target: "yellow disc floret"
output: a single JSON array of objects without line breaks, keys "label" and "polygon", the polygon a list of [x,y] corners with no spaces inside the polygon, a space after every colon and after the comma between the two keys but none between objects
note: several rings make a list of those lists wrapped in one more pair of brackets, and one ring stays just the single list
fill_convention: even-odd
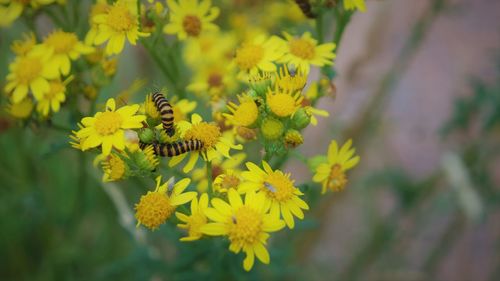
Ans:
[{"label": "yellow disc floret", "polygon": [[275,140],[281,137],[282,133],[283,135],[284,126],[280,121],[273,118],[267,118],[262,121],[261,129],[260,127],[262,133],[265,138],[271,140]]},{"label": "yellow disc floret", "polygon": [[121,127],[123,120],[122,116],[116,112],[110,111],[106,111],[96,117],[96,120],[94,125],[97,132],[101,135],[110,135],[116,132]]},{"label": "yellow disc floret", "polygon": [[147,194],[142,196],[139,203],[135,205],[136,212],[135,216],[138,221],[138,224],[141,224],[153,230],[157,229],[163,223],[171,216],[175,209],[175,207],[170,204],[170,201],[166,194],[156,191],[152,192],[150,190]]},{"label": "yellow disc floret", "polygon": [[215,146],[219,140],[221,136],[220,128],[214,123],[200,122],[201,123],[195,124],[185,133],[184,138],[187,140],[201,140],[205,148],[210,148]]},{"label": "yellow disc floret", "polygon": [[243,206],[236,211],[236,213],[230,219],[228,235],[229,239],[237,248],[241,248],[246,245],[252,245],[259,241],[259,237],[262,230],[262,215],[258,213],[253,209],[247,206]]},{"label": "yellow disc floret", "polygon": [[280,202],[283,202],[291,199],[294,195],[296,189],[293,184],[293,182],[289,179],[289,175],[285,175],[282,171],[275,171],[268,174],[263,184],[262,190],[267,193],[267,197],[272,198]]},{"label": "yellow disc floret", "polygon": [[238,66],[244,70],[249,70],[257,66],[257,65],[262,59],[264,55],[264,51],[263,47],[258,45],[252,44],[245,44],[236,51],[235,61]]}]

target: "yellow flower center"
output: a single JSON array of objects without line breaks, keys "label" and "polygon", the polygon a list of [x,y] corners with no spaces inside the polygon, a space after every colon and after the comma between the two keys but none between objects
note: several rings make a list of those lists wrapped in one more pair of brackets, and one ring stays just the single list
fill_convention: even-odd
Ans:
[{"label": "yellow flower center", "polygon": [[109,9],[107,19],[107,23],[110,27],[116,31],[121,32],[128,31],[135,27],[136,22],[136,18],[132,14],[126,5],[115,4]]},{"label": "yellow flower center", "polygon": [[202,27],[202,23],[200,19],[197,16],[193,15],[186,15],[183,20],[183,23],[182,23],[184,30],[187,34],[191,36],[196,37],[200,34]]},{"label": "yellow flower center", "polygon": [[56,54],[66,54],[73,50],[74,46],[78,43],[78,39],[74,33],[69,33],[61,31],[55,31],[49,35],[45,40],[45,42],[48,46],[53,47],[54,50]]},{"label": "yellow flower center", "polygon": [[112,180],[118,180],[122,179],[125,173],[125,164],[123,160],[118,156],[111,154],[111,155],[107,161],[106,166],[107,170],[106,172]]},{"label": "yellow flower center", "polygon": [[288,146],[292,147],[296,147],[302,144],[303,142],[303,138],[301,134],[297,131],[293,130],[289,130],[285,135],[285,145]]},{"label": "yellow flower center", "polygon": [[25,57],[21,57],[15,70],[15,74],[20,84],[28,84],[40,75],[42,70],[42,66],[41,61],[37,58]]},{"label": "yellow flower center", "polygon": [[50,85],[50,90],[46,93],[44,95],[45,98],[49,100],[56,98],[59,93],[64,93],[65,91],[65,87],[63,83],[59,81],[53,81],[49,83]]},{"label": "yellow flower center", "polygon": [[170,204],[170,201],[166,194],[159,192],[148,192],[147,194],[142,196],[139,203],[135,205],[136,212],[135,216],[139,223],[153,230],[157,228],[167,220],[171,216],[175,209],[175,207]]},{"label": "yellow flower center", "polygon": [[233,175],[229,175],[227,174],[223,176],[222,181],[220,184],[220,188],[226,191],[231,188],[235,188],[240,184],[240,180],[237,176]]},{"label": "yellow flower center", "polygon": [[300,38],[296,38],[291,40],[289,44],[290,52],[294,55],[301,58],[306,60],[310,60],[314,58],[315,52],[315,45],[308,41],[308,40]]},{"label": "yellow flower center", "polygon": [[285,202],[291,199],[294,194],[295,188],[292,181],[284,174],[281,172],[277,171],[269,174],[263,184],[262,189],[266,193],[267,197],[274,199],[280,202]]},{"label": "yellow flower center", "polygon": [[201,227],[207,223],[207,220],[205,216],[200,213],[193,213],[188,219],[187,223],[189,227],[188,234],[189,232],[189,236],[194,237],[200,237],[202,234],[200,230]]},{"label": "yellow flower center", "polygon": [[107,111],[102,113],[97,117],[94,125],[96,130],[98,134],[103,135],[109,135],[113,134],[118,130],[120,129],[123,121],[123,119],[120,114],[119,114],[115,112]]},{"label": "yellow flower center", "polygon": [[245,245],[252,245],[259,241],[259,236],[262,231],[262,226],[263,224],[261,215],[254,210],[246,206],[241,206],[237,211],[235,215],[231,217],[229,229],[228,236],[231,242],[231,244],[235,244],[242,248]]},{"label": "yellow flower center", "polygon": [[223,79],[222,75],[219,74],[221,73],[210,73],[209,77],[208,75],[207,84],[212,88],[218,88],[222,86],[223,86]]},{"label": "yellow flower center", "polygon": [[267,118],[263,120],[261,127],[261,131],[264,137],[265,138],[271,140],[275,140],[281,137],[282,133],[283,135],[284,126],[280,121],[272,118]]},{"label": "yellow flower center", "polygon": [[334,164],[331,169],[330,174],[328,180],[328,186],[331,190],[335,191],[339,191],[343,189],[347,183],[347,179],[345,174],[343,170],[342,169],[341,165],[337,164]]},{"label": "yellow flower center", "polygon": [[257,65],[262,59],[264,55],[264,49],[260,46],[252,44],[246,44],[239,48],[236,52],[235,62],[237,63],[240,68],[244,70],[248,70],[252,68],[257,66]]},{"label": "yellow flower center", "polygon": [[205,122],[201,122],[198,124],[194,124],[186,133],[184,137],[187,140],[193,140],[197,139],[202,141],[206,149],[213,147],[218,142],[221,135],[220,129],[217,125],[210,123]]},{"label": "yellow flower center", "polygon": [[258,110],[257,106],[253,100],[249,100],[244,102],[240,104],[236,110],[233,115],[234,116],[234,120],[238,125],[245,126],[249,126],[251,125],[257,120],[258,116]]},{"label": "yellow flower center", "polygon": [[[160,117],[160,115],[152,98],[152,95],[148,95],[144,103],[144,110],[146,114],[150,117],[154,119],[156,119]],[[175,116],[174,115],[174,119],[177,120],[179,119],[175,119]]]},{"label": "yellow flower center", "polygon": [[286,117],[291,115],[295,112],[297,108],[295,99],[289,94],[283,93],[279,93],[275,94],[267,94],[267,103],[273,113],[280,117]]}]

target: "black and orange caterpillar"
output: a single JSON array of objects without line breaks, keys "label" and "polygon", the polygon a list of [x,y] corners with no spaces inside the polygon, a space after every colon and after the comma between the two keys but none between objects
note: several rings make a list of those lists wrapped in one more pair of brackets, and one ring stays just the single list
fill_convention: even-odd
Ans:
[{"label": "black and orange caterpillar", "polygon": [[188,140],[171,143],[162,143],[164,144],[156,143],[147,144],[145,143],[140,143],[140,148],[143,149],[148,145],[152,145],[155,154],[160,156],[164,156],[171,157],[180,155],[189,151],[196,151],[202,149],[204,145],[200,140]]},{"label": "black and orange caterpillar", "polygon": [[155,92],[152,96],[152,97],[157,109],[160,113],[162,125],[168,135],[171,137],[175,134],[174,121],[174,113],[171,105],[165,97],[159,92]]},{"label": "black and orange caterpillar", "polygon": [[309,4],[309,0],[295,0],[296,3],[299,7],[305,16],[309,18],[314,18],[317,16],[312,12],[312,8],[310,2]]}]

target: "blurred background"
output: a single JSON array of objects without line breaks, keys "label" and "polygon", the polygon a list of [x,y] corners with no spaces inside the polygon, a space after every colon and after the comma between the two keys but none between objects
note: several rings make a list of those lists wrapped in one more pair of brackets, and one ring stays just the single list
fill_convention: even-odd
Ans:
[{"label": "blurred background", "polygon": [[[67,133],[19,127],[3,115],[0,122],[0,280],[183,280],[201,278],[215,279],[272,280],[500,280],[500,0],[367,0],[367,12],[354,14],[337,51],[336,99],[320,100],[318,107],[329,111],[332,117],[305,131],[305,144],[299,149],[306,157],[324,153],[332,137],[342,141],[352,137],[362,163],[350,174],[348,187],[342,192],[320,199],[317,207],[308,214],[309,218],[291,234],[281,234],[271,245],[271,266],[256,265],[256,270],[246,275],[201,275],[214,265],[192,261],[196,259],[221,261],[205,252],[197,252],[196,242],[173,250],[171,242],[181,235],[171,227],[148,233],[129,227],[135,223],[118,211],[125,203],[131,205],[151,184],[133,180],[118,187],[128,189],[123,201],[112,201],[113,188],[104,189],[89,158],[67,147]],[[122,90],[140,73],[154,77],[153,65],[141,50],[130,50],[134,59],[123,57],[114,82],[105,90],[111,93]],[[311,175],[306,166],[297,160],[291,160],[283,169],[291,172],[298,183],[310,180]],[[6,75],[8,45],[18,34],[1,31],[1,77]]]}]

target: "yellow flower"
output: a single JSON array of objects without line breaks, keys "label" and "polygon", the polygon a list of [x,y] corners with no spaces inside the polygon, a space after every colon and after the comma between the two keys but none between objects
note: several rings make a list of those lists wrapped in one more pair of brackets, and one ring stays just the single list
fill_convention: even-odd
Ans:
[{"label": "yellow flower", "polygon": [[200,239],[202,236],[201,227],[207,223],[207,218],[204,211],[208,208],[209,199],[207,193],[203,193],[200,197],[199,202],[197,196],[192,200],[190,208],[191,213],[189,216],[185,214],[178,212],[175,213],[176,217],[183,223],[177,225],[179,228],[188,230],[188,236],[180,238],[180,241],[192,241]]},{"label": "yellow flower", "polygon": [[225,158],[222,156],[217,157],[213,159],[211,164],[212,170],[212,177],[210,180],[207,175],[207,171],[206,167],[194,169],[192,172],[192,179],[194,182],[198,182],[197,187],[198,192],[210,192],[207,190],[209,181],[213,179],[213,191],[220,192],[228,192],[220,190],[221,185],[224,180],[225,175],[230,173],[230,174],[238,176],[242,172],[238,167],[246,157],[246,153],[236,153],[229,158]]},{"label": "yellow flower", "polygon": [[328,149],[327,159],[328,159],[327,163],[322,163],[317,166],[315,173],[313,177],[313,181],[322,183],[322,194],[326,193],[327,190],[338,191],[343,190],[347,182],[347,178],[345,172],[358,164],[360,157],[358,156],[354,156],[355,152],[355,148],[351,148],[352,140],[348,140],[339,150],[337,142],[332,140]]},{"label": "yellow flower", "polygon": [[148,94],[146,97],[144,104],[143,102],[143,107],[141,111],[142,112],[143,112],[149,117],[153,119],[158,119],[160,116],[160,114],[154,102],[151,94]]},{"label": "yellow flower", "polygon": [[12,94],[11,98],[12,102],[17,103],[24,99],[27,96],[29,89],[37,99],[41,99],[44,93],[48,92],[50,90],[50,86],[48,80],[58,78],[58,71],[52,67],[48,63],[49,58],[48,54],[38,55],[31,52],[24,56],[17,56],[13,62],[9,66],[10,73],[7,76],[7,83],[5,87],[5,91]]},{"label": "yellow flower", "polygon": [[276,119],[271,117],[266,117],[262,122],[260,129],[265,139],[270,140],[275,140],[279,139],[282,135],[284,131],[284,125],[280,121]]},{"label": "yellow flower", "polygon": [[135,216],[137,220],[137,227],[141,224],[152,230],[156,229],[168,219],[173,213],[178,205],[182,205],[191,201],[197,196],[197,192],[184,192],[190,182],[190,179],[186,178],[179,181],[174,184],[174,178],[172,178],[163,184],[161,184],[161,176],[157,176],[156,181],[157,185],[154,191],[148,191],[146,195],[141,196],[140,202],[135,205],[135,209],[136,211]]},{"label": "yellow flower", "polygon": [[9,105],[7,105],[6,111],[11,115],[16,118],[21,119],[25,119],[31,116],[32,111],[34,107],[33,100],[29,97],[27,97],[21,101],[17,103],[9,103]]},{"label": "yellow flower", "polygon": [[137,0],[118,0],[102,14],[98,14],[93,17],[93,21],[97,26],[97,32],[94,39],[94,44],[99,45],[107,41],[105,52],[107,55],[118,54],[122,52],[126,38],[132,45],[136,45],[137,39],[141,36],[142,38],[150,35],[139,31],[139,18],[137,10]]},{"label": "yellow flower", "polygon": [[344,5],[344,9],[349,10],[353,10],[357,9],[361,11],[361,12],[365,12],[366,11],[366,7],[365,0],[343,0]]},{"label": "yellow flower", "polygon": [[215,7],[211,7],[211,0],[201,0],[201,3],[196,0],[183,0],[178,2],[173,0],[166,0],[171,12],[170,17],[170,23],[164,27],[163,31],[168,34],[176,34],[181,41],[189,37],[198,37],[202,32],[218,30],[218,26],[211,22],[219,15],[219,8]]},{"label": "yellow flower", "polygon": [[274,114],[279,117],[287,117],[293,115],[298,108],[299,108],[303,98],[300,91],[294,93],[286,90],[280,90],[278,87],[273,90],[269,89],[266,96],[266,102],[269,107]]},{"label": "yellow flower", "polygon": [[84,40],[85,44],[89,45],[93,44],[94,41],[98,31],[98,28],[99,24],[95,23],[93,20],[94,17],[98,15],[105,15],[110,8],[112,6],[108,5],[107,0],[97,0],[97,2],[91,6],[90,14],[89,17],[89,21],[90,29],[86,36]]},{"label": "yellow flower", "polygon": [[197,38],[189,38],[185,42],[185,46],[183,50],[183,56],[186,64],[197,72],[207,67],[205,65],[224,64],[220,61],[230,61],[234,55],[234,48],[236,43],[236,39],[232,33],[225,33],[217,31],[219,32],[208,32],[200,34]]},{"label": "yellow flower", "polygon": [[303,138],[301,134],[296,130],[288,130],[285,134],[284,139],[284,143],[286,147],[290,147],[294,148],[302,144],[303,142]]},{"label": "yellow flower", "polygon": [[247,95],[239,95],[238,98],[240,104],[238,105],[230,101],[227,106],[231,113],[232,114],[223,113],[223,116],[227,118],[232,124],[239,126],[249,127],[255,123],[259,115],[259,111],[254,99]]},{"label": "yellow flower", "polygon": [[253,267],[255,256],[264,264],[269,264],[270,258],[269,254],[265,246],[270,235],[269,233],[278,231],[284,227],[284,222],[275,216],[268,213],[270,205],[265,203],[266,199],[263,193],[255,194],[252,190],[246,194],[244,202],[238,193],[231,188],[228,192],[228,203],[219,198],[215,198],[210,201],[213,208],[207,208],[205,214],[212,222],[205,225],[201,228],[202,233],[213,236],[227,236],[230,242],[229,250],[235,253],[244,252],[246,256],[243,262],[244,269],[248,271]]},{"label": "yellow flower", "polygon": [[61,30],[54,30],[44,39],[43,43],[34,47],[33,52],[39,54],[50,54],[49,65],[59,71],[64,75],[68,75],[71,67],[71,60],[76,60],[83,54],[89,54],[93,52],[94,48],[86,45],[79,41],[75,33],[65,32]]},{"label": "yellow flower", "polygon": [[66,95],[65,97],[66,87],[71,80],[73,80],[73,76],[71,76],[63,82],[59,80],[54,80],[49,82],[50,88],[48,92],[44,93],[43,97],[38,101],[37,107],[37,111],[41,113],[44,116],[48,116],[50,111],[54,112],[58,112],[60,108],[60,104],[65,101]]},{"label": "yellow flower", "polygon": [[[191,152],[191,156],[183,170],[186,173],[192,170],[200,155],[207,161],[211,161],[219,155],[229,158],[230,157],[229,152],[231,148],[234,149],[241,150],[243,145],[235,145],[232,140],[229,139],[221,133],[219,126],[214,123],[210,123],[204,122],[200,115],[194,113],[191,117],[191,123],[184,121],[178,122],[178,127],[181,132],[181,138],[187,140],[200,140],[203,144],[203,150]],[[186,157],[187,153],[173,157],[169,163],[170,167],[174,166],[181,162]]]},{"label": "yellow flower", "polygon": [[291,92],[300,91],[303,89],[306,84],[307,80],[307,76],[300,69],[296,70],[290,71],[286,65],[280,68],[277,76],[276,74],[275,85],[276,88]]},{"label": "yellow flower", "polygon": [[253,75],[257,74],[259,70],[266,72],[276,72],[276,65],[273,63],[282,57],[283,53],[278,38],[274,36],[267,38],[263,35],[259,35],[251,40],[244,42],[241,47],[236,50],[234,61],[241,71],[249,73]]},{"label": "yellow flower", "polygon": [[301,219],[305,218],[302,210],[308,210],[309,208],[306,202],[300,198],[303,194],[298,188],[294,186],[294,181],[290,179],[290,174],[286,174],[279,170],[273,171],[267,162],[263,161],[262,163],[265,170],[263,170],[253,163],[249,162],[246,163],[248,170],[242,173],[243,179],[248,180],[239,187],[244,191],[252,191],[252,190],[265,195],[265,204],[270,206],[270,212],[276,219],[280,219],[280,213],[290,230],[294,227],[294,217]]},{"label": "yellow flower", "polygon": [[310,122],[313,126],[316,126],[318,122],[317,117],[316,119],[315,115],[326,117],[330,116],[329,115],[329,112],[325,110],[318,109],[311,106],[305,106],[304,108],[306,113],[310,116],[311,119]]},{"label": "yellow flower", "polygon": [[170,100],[171,105],[173,110],[174,120],[177,122],[188,120],[188,114],[192,112],[196,107],[198,102],[194,101],[190,101],[186,99],[177,100],[176,96]]},{"label": "yellow flower", "polygon": [[310,32],[305,32],[301,37],[297,38],[292,36],[288,33],[284,32],[284,35],[287,41],[282,40],[284,51],[285,49],[285,55],[281,58],[280,62],[291,64],[308,74],[310,69],[310,65],[321,66],[334,64],[333,63],[332,59],[336,57],[333,51],[335,48],[335,43],[326,43],[318,45],[316,40],[312,38]]},{"label": "yellow flower", "polygon": [[25,6],[29,5],[35,9],[41,5],[46,5],[50,4],[54,2],[54,0],[0,0],[0,27],[10,26],[22,13],[25,8]]},{"label": "yellow flower", "polygon": [[25,55],[31,51],[36,44],[36,40],[35,36],[33,32],[29,32],[31,33],[24,33],[23,36],[23,40],[15,40],[11,45],[11,49],[16,55],[21,56]]},{"label": "yellow flower", "polygon": [[116,181],[121,180],[127,178],[128,174],[129,167],[121,157],[114,153],[109,154],[102,163],[102,167],[104,174],[102,180],[103,182]]},{"label": "yellow flower", "polygon": [[139,108],[139,105],[124,106],[115,111],[115,100],[111,98],[106,102],[106,111],[97,113],[92,117],[85,117],[80,122],[85,126],[77,132],[77,137],[82,140],[83,138],[82,147],[82,151],[101,145],[103,154],[106,156],[111,152],[112,146],[119,150],[123,150],[125,147],[125,141],[124,130],[127,129],[141,128],[143,126],[141,122],[147,118],[143,115],[135,115]]},{"label": "yellow flower", "polygon": [[238,85],[235,75],[234,68],[229,67],[220,61],[213,64],[201,64],[193,71],[195,72],[191,82],[187,87],[188,90],[200,95],[207,96],[206,93],[208,93],[208,97],[210,97],[212,101],[218,101],[222,96],[230,93],[235,90]]}]

